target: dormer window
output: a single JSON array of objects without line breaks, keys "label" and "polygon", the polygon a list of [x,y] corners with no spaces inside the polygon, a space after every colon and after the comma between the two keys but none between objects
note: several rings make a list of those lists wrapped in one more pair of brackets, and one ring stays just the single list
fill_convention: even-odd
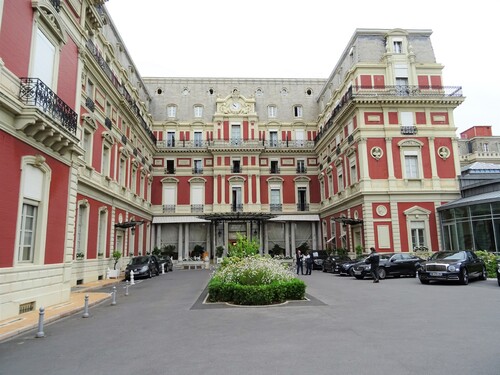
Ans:
[{"label": "dormer window", "polygon": [[398,54],[403,53],[403,44],[402,40],[393,40],[393,52]]}]

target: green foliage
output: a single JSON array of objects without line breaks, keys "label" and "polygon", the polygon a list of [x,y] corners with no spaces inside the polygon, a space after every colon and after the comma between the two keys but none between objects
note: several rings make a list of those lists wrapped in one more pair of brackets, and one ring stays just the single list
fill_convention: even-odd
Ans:
[{"label": "green foliage", "polygon": [[162,254],[166,256],[175,257],[173,256],[177,254],[175,251],[176,247],[177,246],[171,244],[164,246],[163,246],[162,250]]},{"label": "green foliage", "polygon": [[281,247],[277,244],[276,243],[272,249],[271,249],[270,253],[272,257],[280,256],[284,254],[284,251],[285,249]]},{"label": "green foliage", "polygon": [[256,240],[250,240],[241,234],[237,233],[237,242],[233,245],[229,244],[228,257],[239,257],[241,258],[251,256],[258,254],[259,249],[259,245]]},{"label": "green foliage", "polygon": [[222,246],[217,246],[216,249],[216,257],[218,258],[222,258],[224,251],[224,247]]},{"label": "green foliage", "polygon": [[304,242],[296,249],[299,250],[304,254],[309,250],[309,246],[307,242]]},{"label": "green foliage", "polygon": [[156,246],[155,246],[152,252],[152,254],[157,256],[161,255],[161,250]]},{"label": "green foliage", "polygon": [[112,254],[112,256],[115,262],[114,263],[114,269],[116,269],[116,266],[118,262],[122,255],[123,254],[119,251],[115,250]]},{"label": "green foliage", "polygon": [[484,261],[486,266],[488,277],[492,278],[496,278],[497,261],[497,257],[495,253],[493,253],[486,251],[481,250],[479,251],[475,251],[476,255]]},{"label": "green foliage", "polygon": [[355,249],[356,251],[356,255],[359,256],[363,254],[364,249],[362,245],[357,245]]},{"label": "green foliage", "polygon": [[194,246],[194,248],[192,252],[192,256],[195,257],[199,257],[203,254],[204,250],[204,247],[198,244]]}]

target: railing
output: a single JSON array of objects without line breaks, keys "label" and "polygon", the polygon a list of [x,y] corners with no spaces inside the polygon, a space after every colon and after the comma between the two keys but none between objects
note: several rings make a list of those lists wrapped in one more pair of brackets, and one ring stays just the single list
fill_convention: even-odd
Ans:
[{"label": "railing", "polygon": [[192,171],[193,174],[203,174],[203,168],[193,168]]},{"label": "railing", "polygon": [[232,204],[231,209],[232,212],[243,212],[243,204]]},{"label": "railing", "polygon": [[61,6],[61,0],[50,0],[50,2],[58,13],[60,12]]},{"label": "railing", "polygon": [[273,174],[279,174],[280,172],[280,168],[278,167],[271,167],[270,169],[270,173]]},{"label": "railing", "polygon": [[314,141],[295,140],[285,141],[248,140],[241,139],[235,140],[206,140],[202,141],[198,140],[193,140],[189,141],[183,140],[170,140],[156,141],[157,148],[195,148],[218,147],[224,148],[239,147],[250,147],[254,148],[258,147],[271,148],[314,148]]},{"label": "railing", "polygon": [[297,203],[297,211],[309,211],[309,204],[301,203]]},{"label": "railing", "polygon": [[163,205],[163,213],[175,213],[176,209],[176,205]]},{"label": "railing", "polygon": [[19,97],[28,105],[32,105],[36,106],[44,112],[60,123],[61,127],[72,135],[76,137],[77,125],[77,113],[72,109],[47,86],[39,78],[20,78],[20,92]]},{"label": "railing", "polygon": [[105,125],[108,129],[112,129],[112,122],[110,118],[106,117],[105,120]]},{"label": "railing", "polygon": [[176,173],[176,169],[174,168],[165,168],[165,174],[174,174]]},{"label": "railing", "polygon": [[203,213],[204,209],[204,206],[201,204],[194,204],[196,205],[191,205],[191,212],[194,213]]},{"label": "railing", "polygon": [[231,168],[231,173],[242,173],[242,168],[238,166],[239,167],[233,166]]},{"label": "railing", "polygon": [[125,87],[121,84],[117,76],[113,72],[98,49],[94,44],[92,40],[88,39],[86,44],[87,48],[110,81],[117,90],[125,99],[128,103],[131,110],[135,115],[139,121],[145,132],[146,132],[153,143],[157,142],[156,138],[144,119],[143,120],[142,114],[140,109],[133,98],[128,92]]},{"label": "railing", "polygon": [[365,87],[361,86],[350,87],[338,102],[324,126],[320,129],[314,140],[315,144],[319,141],[333,124],[334,119],[344,106],[356,98],[362,99],[365,98],[384,98],[397,97],[428,98],[432,97],[439,98],[447,98],[451,97],[458,98],[463,97],[462,91],[462,87],[458,86],[439,86],[435,87],[425,86],[407,86],[396,85],[392,86]]},{"label": "railing", "polygon": [[296,173],[307,173],[307,168],[303,166],[299,167],[296,168]]},{"label": "railing", "polygon": [[85,103],[86,107],[92,112],[96,111],[95,110],[95,104],[93,100],[89,97],[87,97]]},{"label": "railing", "polygon": [[412,135],[417,134],[417,127],[412,125],[413,126],[401,126],[401,134],[404,135]]},{"label": "railing", "polygon": [[273,212],[281,212],[282,210],[282,204],[270,204],[270,211]]}]

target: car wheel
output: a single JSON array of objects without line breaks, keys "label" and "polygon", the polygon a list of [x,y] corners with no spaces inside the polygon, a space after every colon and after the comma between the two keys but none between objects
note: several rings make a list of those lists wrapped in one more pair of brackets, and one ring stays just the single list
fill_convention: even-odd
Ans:
[{"label": "car wheel", "polygon": [[386,268],[379,268],[378,272],[379,276],[379,280],[380,279],[382,280],[386,278],[387,274],[386,270],[384,269]]},{"label": "car wheel", "polygon": [[359,280],[365,279],[364,278],[364,276],[362,275],[354,275],[355,278]]},{"label": "car wheel", "polygon": [[351,268],[348,270],[348,274],[353,277],[356,276],[354,274],[354,270],[355,269]]},{"label": "car wheel", "polygon": [[460,283],[461,281],[462,285],[468,285],[469,281],[469,276],[467,271],[466,268],[463,268],[461,272]]},{"label": "car wheel", "polygon": [[485,267],[483,267],[480,279],[482,280],[486,280],[487,278],[487,272]]},{"label": "car wheel", "polygon": [[322,272],[326,273],[327,271],[327,270],[323,264],[322,268]]},{"label": "car wheel", "polygon": [[156,276],[159,276],[160,273],[158,267],[156,270]]},{"label": "car wheel", "polygon": [[421,283],[426,285],[429,284],[429,280],[420,278],[420,281]]}]

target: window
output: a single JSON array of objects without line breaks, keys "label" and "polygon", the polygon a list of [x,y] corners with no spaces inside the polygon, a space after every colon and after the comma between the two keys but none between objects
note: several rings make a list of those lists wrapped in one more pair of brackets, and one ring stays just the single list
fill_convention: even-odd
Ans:
[{"label": "window", "polygon": [[275,174],[279,174],[280,172],[279,165],[279,161],[277,160],[271,160],[270,163],[270,173]]},{"label": "window", "polygon": [[304,145],[304,130],[302,129],[297,129],[299,130],[295,130],[295,142],[297,147],[303,147]]},{"label": "window", "polygon": [[175,147],[175,132],[168,131],[167,134],[167,147]]},{"label": "window", "polygon": [[233,186],[232,189],[232,212],[242,212],[243,210],[242,197],[242,190],[241,186]]},{"label": "window", "polygon": [[406,175],[404,176],[408,179],[415,179],[419,178],[418,157],[416,154],[411,153],[405,153],[404,159],[405,161],[405,169]]},{"label": "window", "polygon": [[270,131],[269,134],[269,146],[272,147],[277,147],[278,145],[278,132],[276,131]]},{"label": "window", "polygon": [[144,175],[145,170],[143,170],[143,171],[140,175],[140,189],[139,194],[141,198],[145,198],[145,173]]},{"label": "window", "polygon": [[35,247],[36,229],[38,209],[36,202],[28,202],[23,203],[21,217],[21,225],[19,237],[20,241],[19,246],[19,262],[33,262],[33,259]]},{"label": "window", "polygon": [[241,128],[240,124],[232,124],[231,127],[231,144],[234,145],[241,145],[242,143]]},{"label": "window", "polygon": [[191,212],[203,212],[203,207],[204,205],[203,200],[204,190],[204,186],[197,183],[198,184],[191,184]]},{"label": "window", "polygon": [[163,195],[162,199],[163,203],[163,213],[175,213],[176,209],[177,187],[176,181],[174,182],[169,182],[174,179],[168,179],[169,181],[165,182],[163,188]]},{"label": "window", "polygon": [[403,96],[405,96],[409,94],[408,85],[408,69],[407,65],[403,64],[396,64],[394,69],[396,89],[398,95]]},{"label": "window", "polygon": [[297,211],[309,211],[309,206],[307,203],[307,188],[305,187],[298,187],[297,192]]},{"label": "window", "polygon": [[328,195],[329,197],[333,196],[334,192],[334,189],[333,176],[330,172],[328,175]]},{"label": "window", "polygon": [[92,163],[92,143],[93,133],[91,133],[88,129],[84,128],[83,131],[83,135],[82,146],[85,152],[84,157],[84,159],[87,165],[91,165]]},{"label": "window", "polygon": [[168,105],[167,108],[167,117],[170,118],[174,118],[176,117],[176,113],[177,107],[174,105]]},{"label": "window", "polygon": [[98,222],[97,251],[98,256],[102,256],[105,254],[106,250],[107,224],[107,220],[108,214],[107,215],[107,210],[104,206],[99,212]]},{"label": "window", "polygon": [[282,210],[281,199],[281,190],[278,188],[271,188],[270,195],[270,211],[280,211]]},{"label": "window", "polygon": [[57,50],[54,45],[40,29],[37,29],[36,34],[33,67],[32,72],[32,76],[41,80],[49,87],[52,89],[56,87],[55,80],[56,55]]},{"label": "window", "polygon": [[325,198],[325,190],[324,181],[322,178],[320,181],[320,199],[323,201]]},{"label": "window", "polygon": [[87,97],[93,100],[94,96],[94,86],[93,82],[89,79],[87,81],[86,91]]},{"label": "window", "polygon": [[203,172],[202,164],[202,160],[194,160],[193,166],[194,164],[193,173],[196,174],[202,174]]},{"label": "window", "polygon": [[307,171],[305,164],[305,160],[301,159],[298,159],[297,162],[297,167],[296,172],[299,173],[306,173]]},{"label": "window", "polygon": [[393,49],[394,53],[398,53],[398,54],[402,53],[403,46],[402,41],[398,40],[394,40],[393,43]]},{"label": "window", "polygon": [[268,116],[269,118],[273,118],[277,117],[277,107],[274,105],[269,105],[268,108]]},{"label": "window", "polygon": [[194,117],[197,118],[201,118],[203,115],[203,106],[199,105],[195,105],[194,108]]},{"label": "window", "polygon": [[232,173],[241,173],[240,159],[233,159],[232,162]]},{"label": "window", "polygon": [[203,140],[202,142],[203,135],[201,131],[195,131],[194,134],[194,146],[197,147],[202,147],[203,145]]},{"label": "window", "polygon": [[404,126],[412,126],[414,125],[413,116],[413,112],[402,112],[400,113],[401,121],[401,125]]},{"label": "window", "polygon": [[481,148],[482,152],[489,152],[489,144],[487,143],[481,143]]},{"label": "window", "polygon": [[343,172],[342,165],[341,165],[337,167],[337,171],[338,187],[338,191],[340,192],[344,190],[344,185]]},{"label": "window", "polygon": [[412,221],[411,224],[411,233],[412,249],[424,247],[426,246],[425,239],[425,223],[422,221]]},{"label": "window", "polygon": [[110,172],[110,157],[111,153],[110,146],[105,143],[103,145],[102,159],[102,163],[101,172],[103,176],[108,176],[109,178]]},{"label": "window", "polygon": [[175,161],[173,160],[167,160],[166,163],[166,174],[175,174]]},{"label": "window", "polygon": [[88,201],[81,201],[78,205],[78,209],[76,227],[75,252],[76,258],[80,259],[85,257],[87,247],[88,215]]},{"label": "window", "polygon": [[118,180],[119,184],[123,187],[125,187],[126,179],[126,159],[122,157],[120,157],[119,164],[118,176]]},{"label": "window", "polygon": [[132,168],[131,179],[131,192],[134,194],[138,193],[137,192],[137,169],[135,166]]},{"label": "window", "polygon": [[297,117],[301,118],[302,116],[302,107],[301,105],[297,105],[293,107],[293,108],[294,117],[298,118]]},{"label": "window", "polygon": [[50,170],[45,163],[45,159],[40,156],[30,156],[22,158],[21,187],[17,228],[16,248],[17,253],[14,259],[19,263],[25,263],[42,264],[44,259],[46,226],[47,228],[48,202],[49,198],[48,194],[50,179]]},{"label": "window", "polygon": [[349,159],[350,167],[350,183],[351,185],[355,184],[358,180],[357,171],[356,159],[357,158],[353,157]]}]

